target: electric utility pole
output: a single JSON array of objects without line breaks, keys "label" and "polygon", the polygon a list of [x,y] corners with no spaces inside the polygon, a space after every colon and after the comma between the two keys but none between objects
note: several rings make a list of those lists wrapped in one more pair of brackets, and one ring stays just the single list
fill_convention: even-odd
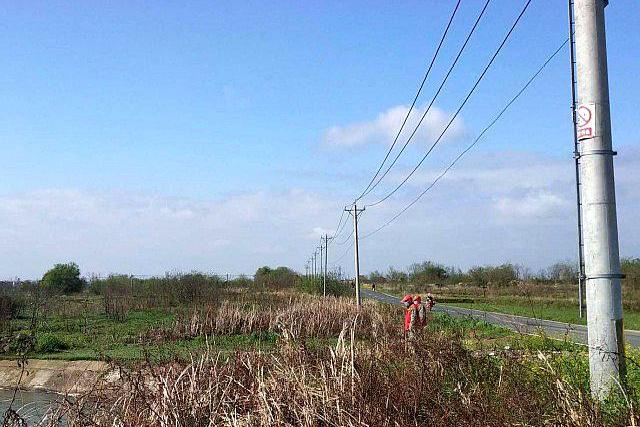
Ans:
[{"label": "electric utility pole", "polygon": [[356,303],[358,307],[361,306],[360,277],[359,261],[358,232],[358,219],[359,213],[363,212],[365,208],[358,209],[356,203],[350,208],[345,208],[345,211],[349,212],[353,216],[354,222],[354,250],[355,272],[355,283]]},{"label": "electric utility pole", "polygon": [[327,295],[326,283],[327,277],[328,257],[328,236],[329,235],[325,234],[325,257],[324,261],[325,261],[324,267],[323,284],[323,294],[325,298]]},{"label": "electric utility pole", "polygon": [[308,261],[305,267],[305,276],[308,280],[309,263]]},{"label": "electric utility pole", "polygon": [[314,251],[313,258],[313,281],[315,285],[315,283],[317,279],[317,261],[316,263],[317,255],[317,251]]},{"label": "electric utility pole", "polygon": [[604,10],[608,0],[575,0],[574,12],[578,93],[577,122],[577,136],[580,143],[580,167],[585,268],[590,376],[592,395],[599,399],[605,398],[615,384],[624,381],[624,358],[621,279],[615,194],[613,157],[611,131]]},{"label": "electric utility pole", "polygon": [[321,244],[319,248],[320,250],[320,261],[319,268],[320,272],[319,277],[322,276],[323,268],[323,251],[322,238],[321,240]]}]

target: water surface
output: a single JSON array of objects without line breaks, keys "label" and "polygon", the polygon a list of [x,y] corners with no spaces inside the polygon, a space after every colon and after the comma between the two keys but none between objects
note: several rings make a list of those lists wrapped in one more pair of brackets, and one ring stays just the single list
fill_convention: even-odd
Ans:
[{"label": "water surface", "polygon": [[[18,391],[11,407],[24,419],[31,425],[43,419],[51,405],[61,398],[59,395],[42,391]],[[4,416],[6,410],[8,409],[14,394],[12,390],[0,390],[0,423]]]}]

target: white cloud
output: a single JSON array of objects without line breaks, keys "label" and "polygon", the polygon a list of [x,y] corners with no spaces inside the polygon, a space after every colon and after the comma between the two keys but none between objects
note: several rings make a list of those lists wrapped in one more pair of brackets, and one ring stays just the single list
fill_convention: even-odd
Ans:
[{"label": "white cloud", "polygon": [[335,231],[334,229],[325,228],[321,227],[315,227],[310,235],[310,237],[317,239],[325,238],[324,237],[325,235],[332,236]]},{"label": "white cloud", "polygon": [[[324,145],[337,147],[355,147],[370,144],[380,144],[391,145],[410,107],[404,106],[395,106],[381,113],[373,120],[354,123],[343,126],[334,126],[326,131],[323,138]],[[441,134],[452,116],[437,107],[432,107],[422,123],[417,133],[413,138],[413,142],[418,143],[432,142]],[[403,143],[413,130],[426,110],[426,108],[415,107],[410,115],[399,140]],[[461,118],[457,117],[444,135],[442,140],[453,140],[462,136],[466,129]]]},{"label": "white cloud", "polygon": [[[511,261],[524,264],[536,269],[561,259],[576,257],[576,220],[574,163],[570,157],[561,158],[535,153],[499,152],[464,161],[457,166],[415,205],[390,226],[363,242],[362,252],[368,254],[370,262],[364,265],[363,270],[383,269],[390,265],[400,266],[427,259],[462,266]],[[640,230],[635,219],[639,214],[640,182],[636,173],[640,165],[640,156],[628,150],[619,150],[627,152],[618,161],[616,169],[618,213],[621,256],[640,256]],[[362,221],[365,234],[386,221],[410,201],[441,172],[437,169],[424,171],[404,189],[376,209],[367,210],[369,217]]]},{"label": "white cloud", "polygon": [[85,272],[161,273],[172,269],[235,272],[251,272],[261,264],[295,263],[301,247],[316,243],[315,232],[328,230],[334,218],[324,216],[332,205],[310,193],[298,190],[279,193],[261,192],[237,195],[218,200],[201,200],[174,198],[118,192],[89,192],[70,189],[49,189],[0,197],[0,278],[16,276],[35,277],[56,262],[77,261]]},{"label": "white cloud", "polygon": [[559,194],[544,191],[542,192],[528,194],[518,197],[501,197],[496,200],[495,207],[498,213],[509,219],[534,218],[538,219],[555,215],[561,214],[571,207],[571,203]]},{"label": "white cloud", "polygon": [[[49,189],[0,196],[0,279],[14,277],[36,277],[56,262],[77,261],[85,273],[110,273],[158,274],[172,269],[211,271],[222,273],[250,273],[262,265],[285,265],[301,269],[324,233],[332,234],[341,213],[340,197],[333,192],[324,193],[301,189],[278,192],[259,192],[238,194],[218,199],[171,198],[155,194],[138,194],[112,191],[94,192],[72,189]],[[362,271],[383,270],[390,265],[401,267],[417,261],[429,259],[460,266],[511,261],[537,268],[575,255],[575,217],[573,167],[571,160],[530,153],[498,153],[476,162],[462,163],[420,201],[390,226],[360,243]],[[618,162],[616,172],[621,253],[625,256],[640,256],[640,230],[638,226],[640,187],[636,172],[640,167],[640,157],[627,152]],[[371,232],[394,215],[414,197],[420,187],[409,187],[379,206],[367,209],[359,221],[361,237]],[[347,217],[343,230],[329,249],[330,263],[346,252],[341,264],[344,271],[352,271],[352,258],[349,254],[351,220]]]},{"label": "white cloud", "polygon": [[[442,183],[446,182],[450,185],[456,185],[465,186],[468,190],[493,192],[528,191],[545,189],[559,185],[565,186],[574,181],[573,159],[563,159],[531,153],[503,153],[489,158],[485,156],[468,157],[461,161],[442,178]],[[413,179],[407,182],[408,185],[423,187],[433,181],[442,171],[447,163],[458,154],[450,154],[450,158],[443,159],[437,167],[415,173]],[[400,182],[409,171],[405,170],[391,175],[391,179]]]}]

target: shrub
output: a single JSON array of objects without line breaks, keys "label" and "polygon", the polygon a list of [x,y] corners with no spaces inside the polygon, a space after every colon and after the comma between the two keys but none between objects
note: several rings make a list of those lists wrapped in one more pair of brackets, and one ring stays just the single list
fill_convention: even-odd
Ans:
[{"label": "shrub", "polygon": [[468,273],[472,281],[478,286],[484,287],[490,284],[495,286],[496,285],[503,286],[512,284],[518,280],[518,268],[512,264],[507,263],[499,266],[474,267],[470,269]]},{"label": "shrub", "polygon": [[286,267],[280,267],[273,269],[267,266],[265,266],[260,268],[256,271],[254,281],[256,285],[272,288],[283,288],[295,286],[298,281],[298,274],[292,270]]},{"label": "shrub", "polygon": [[85,282],[80,276],[80,271],[78,265],[74,263],[69,263],[67,264],[57,264],[43,276],[42,281],[43,286],[49,291],[55,294],[67,294],[78,293],[83,289]]},{"label": "shrub", "polygon": [[381,284],[379,283],[384,283],[387,281],[384,275],[378,271],[371,272],[367,280],[372,283]]},{"label": "shrub", "polygon": [[427,283],[439,282],[448,279],[448,273],[444,266],[430,261],[426,261],[421,263],[415,263],[410,266],[410,273],[409,278],[412,282]]},{"label": "shrub", "polygon": [[1,351],[18,355],[24,355],[28,353],[33,349],[35,345],[35,341],[34,336],[26,331],[18,331],[15,335],[9,334],[8,336],[4,337],[1,343],[2,345]]},{"label": "shrub", "polygon": [[253,284],[253,280],[247,276],[243,274],[233,279],[232,279],[227,282],[227,285],[233,287],[240,287],[240,288],[249,286]]},{"label": "shrub", "polygon": [[627,279],[640,279],[640,258],[623,258],[621,261],[621,266],[622,272],[626,275]]},{"label": "shrub", "polygon": [[547,272],[547,276],[552,280],[563,283],[576,283],[578,280],[579,271],[578,266],[573,263],[569,262],[558,262],[549,267]]},{"label": "shrub", "polygon": [[[348,285],[339,280],[332,275],[327,275],[326,291],[327,295],[336,297],[343,296],[352,296],[354,293],[353,289]],[[324,291],[324,286],[322,278],[314,280],[312,277],[301,277],[298,282],[298,288],[303,292],[318,295],[323,295]]]},{"label": "shrub", "polygon": [[36,343],[36,351],[42,353],[52,353],[61,351],[69,348],[68,344],[63,340],[54,334],[46,333],[38,336]]},{"label": "shrub", "polygon": [[397,270],[394,267],[390,267],[388,271],[387,276],[388,280],[394,283],[403,283],[407,282],[408,278],[408,276],[405,272]]},{"label": "shrub", "polygon": [[113,319],[123,321],[130,310],[176,307],[187,305],[214,303],[218,300],[224,281],[218,276],[199,273],[173,273],[160,277],[139,278],[134,276],[118,275],[111,275],[105,279],[98,280],[91,286],[100,289],[104,296],[104,309],[106,314]]},{"label": "shrub", "polygon": [[16,317],[19,311],[19,304],[15,297],[7,293],[0,293],[0,322],[7,321],[12,319]]},{"label": "shrub", "polygon": [[93,276],[89,278],[88,289],[91,294],[98,295],[103,295],[105,291],[105,281],[101,279],[97,276]]}]

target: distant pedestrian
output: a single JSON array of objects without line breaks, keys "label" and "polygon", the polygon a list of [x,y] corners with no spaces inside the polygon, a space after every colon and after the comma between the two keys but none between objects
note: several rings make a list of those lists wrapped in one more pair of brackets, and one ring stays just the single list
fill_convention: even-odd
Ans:
[{"label": "distant pedestrian", "polygon": [[404,325],[404,334],[406,338],[413,338],[415,335],[415,331],[418,323],[417,314],[414,304],[413,299],[411,295],[406,295],[401,301],[401,302],[405,308]]},{"label": "distant pedestrian", "polygon": [[414,298],[414,307],[417,314],[417,325],[420,330],[427,324],[428,318],[428,310],[427,305],[422,303],[421,296],[417,294]]},{"label": "distant pedestrian", "polygon": [[374,281],[371,286],[373,291],[376,291],[376,284]]}]

